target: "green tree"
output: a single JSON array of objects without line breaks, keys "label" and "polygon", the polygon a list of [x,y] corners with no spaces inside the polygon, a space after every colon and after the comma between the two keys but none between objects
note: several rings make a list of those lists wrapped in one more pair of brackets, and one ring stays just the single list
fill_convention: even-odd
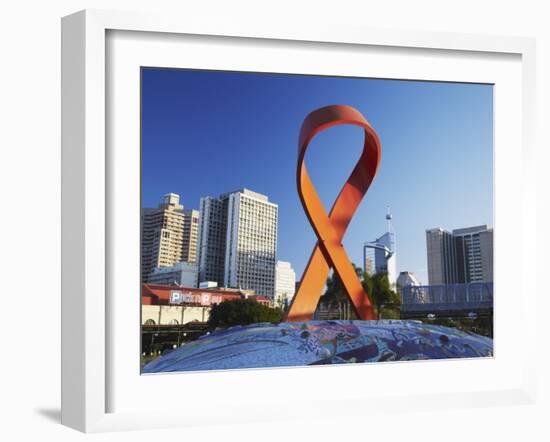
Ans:
[{"label": "green tree", "polygon": [[281,322],[283,315],[282,309],[278,308],[271,308],[251,299],[237,299],[225,301],[213,306],[210,312],[208,323],[210,328],[216,328],[220,327],[224,328],[239,325],[246,325],[256,323],[266,322],[277,323]]},{"label": "green tree", "polygon": [[[326,287],[325,293],[322,295],[321,300],[324,303],[344,301],[349,301],[348,297],[341,281],[337,274],[334,271],[333,274],[327,278]],[[352,264],[357,275],[361,280],[362,274],[362,269]]]},{"label": "green tree", "polygon": [[[320,300],[325,305],[329,306],[329,311],[338,311],[345,316],[340,316],[341,319],[358,319],[353,308],[350,307],[350,302],[341,280],[334,271],[333,274],[327,278],[326,289]],[[361,279],[362,269],[354,265],[353,265],[356,273],[359,278]]]},{"label": "green tree", "polygon": [[380,272],[370,276],[363,272],[363,286],[368,295],[371,302],[375,307],[378,315],[378,319],[384,318],[389,319],[398,319],[400,315],[399,307],[401,303],[401,299],[397,292],[393,290],[389,281],[387,272]]},{"label": "green tree", "polygon": [[[399,295],[393,290],[389,281],[387,273],[381,272],[370,276],[354,265],[355,271],[362,283],[364,289],[375,308],[379,319],[400,319],[400,308],[401,300]],[[322,303],[335,307],[349,302],[346,292],[340,279],[336,273],[333,273],[327,280],[325,292],[321,298]]]}]

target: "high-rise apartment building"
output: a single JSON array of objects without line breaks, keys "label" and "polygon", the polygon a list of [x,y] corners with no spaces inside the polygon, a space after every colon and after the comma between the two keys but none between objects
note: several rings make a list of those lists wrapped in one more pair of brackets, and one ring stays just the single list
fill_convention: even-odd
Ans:
[{"label": "high-rise apartment building", "polygon": [[142,210],[141,233],[141,278],[143,282],[147,282],[149,276],[156,267],[169,267],[181,261],[196,260],[196,256],[198,229],[197,211],[185,211],[179,200],[179,195],[172,193],[165,195],[161,204],[156,208],[146,208]]},{"label": "high-rise apartment building", "polygon": [[227,231],[227,217],[228,197],[222,196],[218,198],[210,197],[201,198],[200,202],[199,245],[199,282],[208,281],[215,281],[219,286],[223,286],[224,281],[226,237]]},{"label": "high-rise apartment building", "polygon": [[428,272],[429,285],[448,284],[458,283],[455,246],[453,237],[451,233],[440,228],[434,228],[426,231],[426,235]]},{"label": "high-rise apartment building", "polygon": [[493,229],[487,229],[487,225],[482,225],[473,227],[453,230],[453,236],[455,239],[455,243],[457,258],[457,265],[459,282],[489,282],[493,281]]},{"label": "high-rise apartment building", "polygon": [[182,261],[192,263],[196,263],[198,259],[198,245],[199,223],[199,216],[200,212],[198,210],[190,209],[183,210],[183,226],[182,249]]},{"label": "high-rise apartment building", "polygon": [[289,304],[295,293],[296,281],[296,274],[289,262],[281,261],[277,261],[276,265],[275,276],[276,281],[275,284],[275,294],[274,301],[276,306],[282,308]]},{"label": "high-rise apartment building", "polygon": [[214,281],[223,286],[252,290],[258,294],[273,298],[275,291],[275,273],[277,240],[278,206],[270,202],[267,196],[245,189],[224,194],[216,198],[206,197],[201,199],[200,210],[199,243],[199,281]]},{"label": "high-rise apartment building", "polygon": [[493,230],[484,225],[466,228],[456,229],[451,232],[438,228],[426,230],[428,269],[429,285],[477,282],[493,282]]}]

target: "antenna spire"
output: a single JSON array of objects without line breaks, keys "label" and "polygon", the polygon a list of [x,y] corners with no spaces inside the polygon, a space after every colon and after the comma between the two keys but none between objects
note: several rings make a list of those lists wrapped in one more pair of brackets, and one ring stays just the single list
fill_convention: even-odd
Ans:
[{"label": "antenna spire", "polygon": [[391,233],[392,231],[392,227],[391,223],[392,217],[390,210],[390,206],[388,204],[387,208],[387,212],[386,216],[388,231],[389,232]]}]

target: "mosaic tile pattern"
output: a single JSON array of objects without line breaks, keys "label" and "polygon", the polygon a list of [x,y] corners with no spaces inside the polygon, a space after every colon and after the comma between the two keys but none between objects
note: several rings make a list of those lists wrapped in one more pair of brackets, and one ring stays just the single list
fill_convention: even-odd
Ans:
[{"label": "mosaic tile pattern", "polygon": [[341,320],[337,321],[312,321],[301,323],[261,324],[235,327],[204,336],[152,361],[143,368],[143,373],[233,369],[313,365],[455,358],[491,357],[493,353],[493,340],[476,334],[463,332],[453,328],[424,324],[419,321],[383,320],[378,321]]}]

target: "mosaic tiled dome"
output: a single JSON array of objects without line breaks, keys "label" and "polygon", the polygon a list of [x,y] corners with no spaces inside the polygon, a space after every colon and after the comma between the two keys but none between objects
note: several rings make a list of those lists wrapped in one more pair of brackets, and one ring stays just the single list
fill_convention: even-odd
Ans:
[{"label": "mosaic tiled dome", "polygon": [[476,334],[463,332],[453,328],[427,324],[412,320],[340,321],[313,321],[302,323],[258,324],[235,327],[204,336],[154,360],[144,367],[143,373],[231,369],[332,364],[454,358],[489,357],[493,355],[493,340]]}]

